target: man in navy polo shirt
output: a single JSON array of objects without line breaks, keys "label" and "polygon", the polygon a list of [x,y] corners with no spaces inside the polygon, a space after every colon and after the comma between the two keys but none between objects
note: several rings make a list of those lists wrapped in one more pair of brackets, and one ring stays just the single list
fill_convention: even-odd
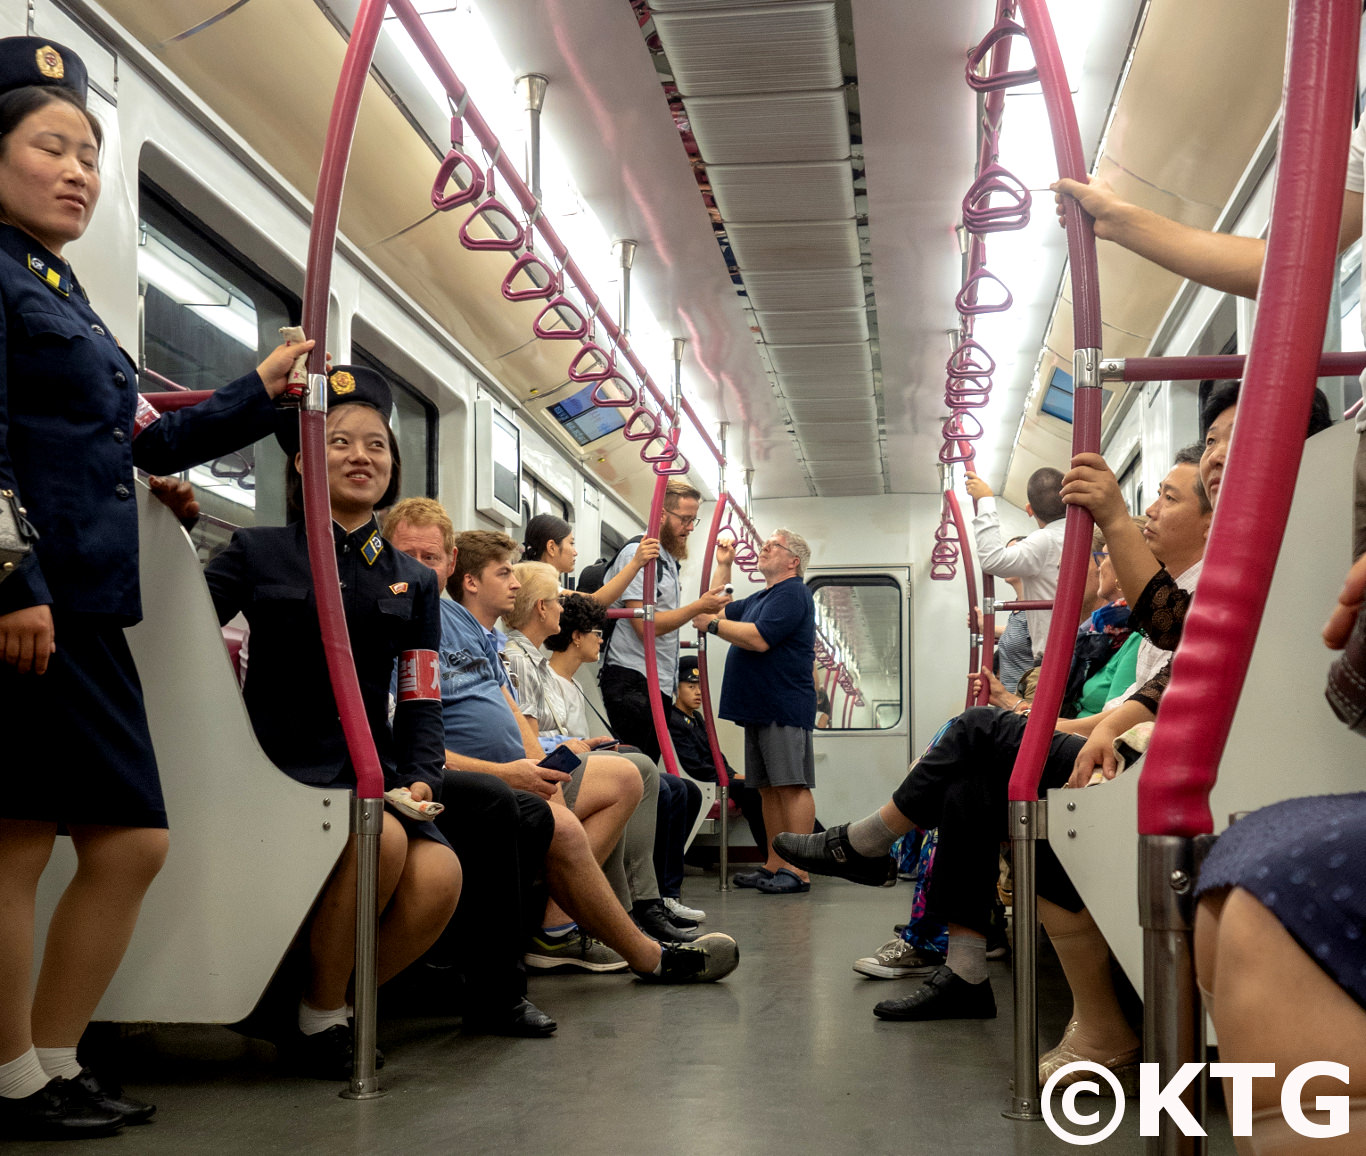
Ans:
[{"label": "man in navy polo shirt", "polygon": [[[766,863],[756,871],[735,876],[735,884],[774,894],[809,891],[809,876],[775,855],[770,834],[791,829],[811,833],[815,817],[812,792],[815,782],[812,734],[816,713],[816,695],[811,673],[814,660],[815,609],[813,596],[802,579],[811,549],[798,534],[779,528],[763,543],[757,567],[766,580],[766,589],[727,605],[720,616],[698,615],[693,624],[729,642],[719,715],[744,727],[746,783],[759,789],[768,839]],[[733,542],[718,542],[712,587],[728,582],[735,551]]]}]

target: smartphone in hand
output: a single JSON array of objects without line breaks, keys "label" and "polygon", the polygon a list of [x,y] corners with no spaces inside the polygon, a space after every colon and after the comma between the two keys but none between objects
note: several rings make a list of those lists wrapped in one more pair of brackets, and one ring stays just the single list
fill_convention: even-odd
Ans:
[{"label": "smartphone in hand", "polygon": [[573,773],[581,764],[581,757],[565,745],[561,745],[539,762],[538,766],[544,767],[567,773]]},{"label": "smartphone in hand", "polygon": [[619,740],[612,739],[608,739],[592,745],[590,750],[597,751],[616,750],[620,745]]}]

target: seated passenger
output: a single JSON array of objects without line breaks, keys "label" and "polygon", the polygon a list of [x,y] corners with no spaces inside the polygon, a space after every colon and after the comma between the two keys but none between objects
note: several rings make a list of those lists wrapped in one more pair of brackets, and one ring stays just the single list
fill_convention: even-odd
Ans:
[{"label": "seated passenger", "polygon": [[[547,563],[559,574],[572,576],[578,553],[574,543],[573,529],[569,522],[550,514],[538,514],[527,523],[521,561]],[[580,592],[605,609],[618,599],[634,580],[646,563],[659,557],[659,539],[645,537],[640,540],[632,558],[620,572],[604,583],[598,578],[592,589],[585,589]],[[600,572],[605,573],[609,559],[605,559]]]},{"label": "seated passenger", "polygon": [[[386,421],[392,404],[387,381],[364,367],[336,366],[329,372],[330,406],[326,420],[327,469],[333,533],[356,675],[387,788],[407,787],[416,800],[432,800],[440,786],[443,755],[439,698],[418,689],[402,694],[390,729],[387,693],[395,663],[433,662],[440,638],[437,584],[429,572],[383,542],[373,510],[392,503],[401,485],[397,442]],[[251,626],[253,650],[242,695],[263,750],[282,771],[311,786],[352,789],[356,780],[327,671],[314,597],[304,525],[296,417],[283,414],[279,437],[287,452],[295,450],[287,482],[293,525],[241,529],[204,571],[221,625],[242,612]],[[298,1008],[297,1032],[286,1034],[281,1046],[307,1075],[333,1079],[349,1079],[353,1053],[347,994],[354,964],[356,897],[355,843],[343,853],[308,921],[308,975]],[[380,851],[378,977],[382,985],[429,949],[455,909],[461,886],[461,867],[447,840],[429,823],[385,812]]]},{"label": "seated passenger", "polygon": [[[927,900],[928,915],[949,925],[947,962],[907,999],[879,1003],[874,1012],[882,1019],[994,1018],[995,1006],[986,972],[985,954],[1000,842],[1006,838],[1007,786],[1027,721],[1022,715],[987,706],[967,711],[948,727],[938,744],[917,762],[889,802],[866,819],[805,838],[782,834],[774,841],[781,854],[818,873],[837,875],[876,886],[895,883],[895,862],[886,855],[894,840],[914,828],[938,828],[939,842]],[[1148,512],[1149,522],[1143,534],[1185,586],[1198,574],[1211,512],[1202,500],[1197,469],[1184,451]],[[1084,736],[1099,732],[1109,719],[1138,702],[1146,718],[1153,717],[1165,680],[1155,676],[1162,666],[1161,651],[1147,642],[1140,646],[1137,685],[1122,693],[1123,704],[1084,720],[1059,720],[1041,777],[1039,793],[1067,783],[1092,745]],[[1038,894],[1052,898],[1059,911],[1083,913],[1083,904],[1046,843],[1038,846]],[[1071,929],[1065,927],[1054,941],[1070,979],[1073,973],[1068,957]],[[1127,1032],[1128,1028],[1116,1004],[1089,1018],[1095,1022],[1112,1010]],[[1078,1002],[1092,989],[1072,986]],[[1137,625],[1143,625],[1142,604],[1133,611]],[[1056,927],[1045,914],[1045,925],[1052,936]],[[1129,530],[1137,534],[1126,512],[1122,517]]]},{"label": "seated passenger", "polygon": [[[633,764],[643,783],[643,799],[627,821],[623,835],[603,866],[620,899],[643,929],[659,938],[689,939],[698,922],[673,915],[663,902],[655,864],[660,857],[660,842],[667,844],[664,858],[676,857],[680,884],[683,848],[688,828],[679,829],[689,809],[695,817],[700,804],[700,790],[671,775],[661,775],[653,761],[633,747],[619,748],[610,732],[589,739],[585,732],[567,731],[562,689],[540,647],[547,637],[559,632],[562,609],[557,573],[545,563],[523,562],[513,568],[519,586],[512,609],[502,617],[509,630],[504,656],[516,687],[519,711],[538,731],[538,742],[547,752],[564,745],[582,757],[586,769],[626,759]],[[610,752],[593,753],[604,745],[617,748]]]},{"label": "seated passenger", "polygon": [[[979,563],[985,573],[1019,579],[1023,600],[1052,599],[1056,591],[1065,525],[1065,508],[1059,494],[1062,472],[1052,467],[1042,467],[1031,474],[1027,484],[1028,501],[1026,511],[1040,527],[1012,546],[1002,544],[999,519],[992,490],[980,477],[969,472],[965,489],[978,505],[973,520]],[[1025,611],[1034,659],[1042,656],[1051,617],[1051,610]]]},{"label": "seated passenger", "polygon": [[627,775],[581,775],[580,797],[587,790],[602,797],[603,805],[583,824],[565,804],[560,789],[572,776],[538,764],[541,751],[535,730],[519,715],[495,641],[493,623],[514,602],[517,586],[510,559],[516,544],[502,534],[474,530],[455,536],[456,553],[431,568],[449,574],[447,590],[461,599],[441,600],[442,636],[439,663],[448,769],[490,774],[550,802],[555,827],[545,864],[548,890],[560,921],[573,929],[562,944],[537,943],[537,954],[552,946],[563,948],[550,958],[550,966],[570,964],[592,971],[617,970],[623,958],[638,978],[648,982],[680,983],[716,980],[735,970],[739,951],[731,937],[717,933],[701,936],[693,943],[658,943],[638,928],[614,896],[599,865],[618,838],[641,792],[639,774],[626,762]]},{"label": "seated passenger", "polygon": [[[686,655],[680,658],[678,690],[669,717],[669,727],[681,768],[687,774],[700,781],[717,782],[717,775],[701,712],[702,692],[697,655]],[[744,777],[725,760],[724,765],[729,783],[729,797],[742,812],[758,849],[767,846],[761,802],[758,792],[748,786]]]}]

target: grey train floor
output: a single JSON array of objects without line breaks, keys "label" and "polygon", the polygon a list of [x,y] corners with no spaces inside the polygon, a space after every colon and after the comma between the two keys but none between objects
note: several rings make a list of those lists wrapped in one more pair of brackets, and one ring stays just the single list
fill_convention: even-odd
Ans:
[{"label": "grey train floor", "polygon": [[[649,988],[617,975],[533,977],[530,998],[560,1021],[558,1036],[545,1041],[462,1036],[455,1021],[383,1013],[379,1038],[389,1057],[382,1077],[388,1096],[365,1104],[345,1101],[326,1083],[277,1075],[272,1048],[216,1027],[168,1026],[143,1031],[122,1041],[122,1074],[130,1092],[158,1103],[156,1120],[109,1139],[80,1142],[74,1152],[144,1154],[462,1153],[643,1154],[898,1154],[902,1156],[1037,1154],[1079,1151],[1038,1124],[1004,1120],[1012,1041],[1010,966],[989,964],[1000,1016],[994,1021],[899,1024],[874,1020],[873,1003],[907,992],[915,980],[869,981],[850,970],[854,958],[877,950],[906,912],[910,886],[881,891],[824,879],[803,896],[764,896],[749,890],[718,894],[713,875],[687,878],[684,899],[708,911],[707,929],[726,929],[741,943],[741,967],[719,985]],[[1051,956],[1041,976],[1040,1018],[1045,1041],[1057,1039],[1071,1006]],[[1106,1153],[1143,1153],[1135,1103],[1118,1131],[1098,1148]],[[1234,1152],[1224,1115],[1211,1113],[1211,1156]],[[7,1154],[55,1152],[51,1143],[2,1145]],[[1096,1104],[1108,1120],[1109,1100]]]}]

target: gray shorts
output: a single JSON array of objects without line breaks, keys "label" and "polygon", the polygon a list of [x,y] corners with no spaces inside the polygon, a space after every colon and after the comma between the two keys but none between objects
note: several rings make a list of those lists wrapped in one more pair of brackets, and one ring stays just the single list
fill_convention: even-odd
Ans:
[{"label": "gray shorts", "polygon": [[769,724],[764,726],[745,725],[745,782],[747,787],[803,787],[815,789],[813,732],[806,728]]}]

